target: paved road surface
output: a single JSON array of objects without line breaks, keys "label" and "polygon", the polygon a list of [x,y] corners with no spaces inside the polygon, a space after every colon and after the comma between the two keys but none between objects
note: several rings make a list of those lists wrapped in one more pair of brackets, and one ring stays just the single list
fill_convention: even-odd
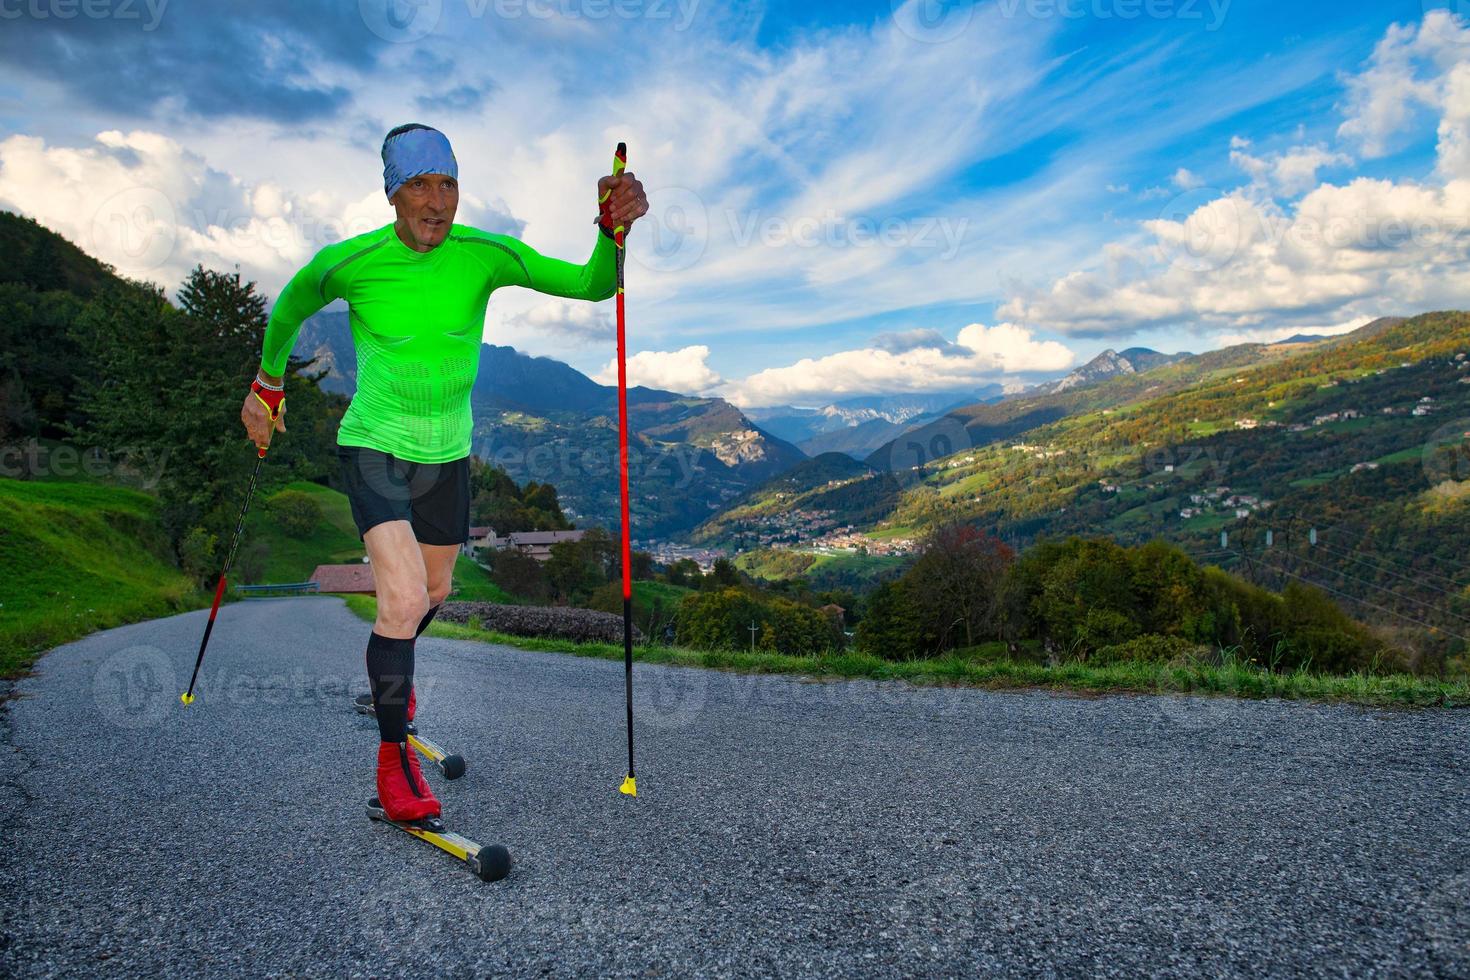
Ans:
[{"label": "paved road surface", "polygon": [[509,880],[487,886],[441,853],[365,818],[362,803],[372,793],[375,725],[352,712],[368,626],[325,597],[234,604],[220,614],[199,699],[189,710],[178,704],[204,621],[203,612],[107,631],[49,653],[7,706],[0,743],[0,974],[637,974],[930,975],[1000,971],[1013,975],[1470,975],[1470,713],[1395,714],[1331,707],[1171,698],[1084,698],[762,678],[640,666],[640,799],[617,794],[624,758],[621,664],[429,638],[418,649],[424,733],[468,755],[470,774],[454,784],[434,779],[452,825],[473,838],[510,844],[519,862]]}]

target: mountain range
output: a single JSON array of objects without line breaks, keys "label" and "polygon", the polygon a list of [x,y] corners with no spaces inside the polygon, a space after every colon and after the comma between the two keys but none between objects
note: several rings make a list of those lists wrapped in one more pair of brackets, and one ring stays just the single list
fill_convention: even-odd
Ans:
[{"label": "mountain range", "polygon": [[1454,311],[1378,319],[1348,335],[1234,346],[1057,390],[1033,390],[995,404],[967,406],[905,433],[844,475],[768,481],[711,518],[690,535],[696,543],[731,548],[810,547],[851,527],[877,548],[918,539],[941,522],[960,521],[990,529],[1019,550],[1042,537],[1075,534],[1135,543],[1163,537],[1205,560],[1277,589],[1292,581],[1314,585],[1387,630],[1431,625],[1455,638],[1470,635],[1470,565],[1464,560],[1464,542],[1470,541],[1470,313]]},{"label": "mountain range", "polygon": [[[474,419],[473,452],[500,465],[518,482],[550,482],[556,486],[564,511],[576,522],[618,526],[617,388],[599,384],[561,361],[523,354],[512,347],[482,344],[477,379],[471,395]],[[631,506],[640,537],[659,537],[683,533],[731,500],[807,458],[801,450],[764,430],[724,399],[694,397],[640,386],[628,389],[631,480],[636,487]],[[355,390],[356,362],[347,312],[326,310],[306,320],[296,343],[296,356],[315,358],[307,372],[326,372],[320,386],[349,395]]]}]

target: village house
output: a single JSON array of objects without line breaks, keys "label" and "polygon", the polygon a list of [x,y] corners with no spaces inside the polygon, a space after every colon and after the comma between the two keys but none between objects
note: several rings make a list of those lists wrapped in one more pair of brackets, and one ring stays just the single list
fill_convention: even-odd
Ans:
[{"label": "village house", "polygon": [[479,549],[488,549],[497,551],[513,548],[540,561],[547,561],[551,556],[551,546],[558,543],[580,541],[585,535],[585,530],[531,531],[512,532],[504,536],[498,536],[492,527],[473,526],[470,530],[470,537],[462,547],[462,552],[468,555]]}]

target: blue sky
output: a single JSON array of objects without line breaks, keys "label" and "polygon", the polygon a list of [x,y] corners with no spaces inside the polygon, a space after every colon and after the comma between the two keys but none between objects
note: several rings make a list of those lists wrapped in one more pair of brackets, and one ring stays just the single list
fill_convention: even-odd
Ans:
[{"label": "blue sky", "polygon": [[[321,246],[390,221],[376,148],[388,127],[412,119],[444,128],[461,160],[462,222],[517,235],[545,253],[580,260],[592,246],[592,186],[621,138],[655,208],[630,242],[628,305],[634,379],[684,391],[722,394],[741,404],[820,404],[845,395],[1019,385],[1061,372],[1110,346],[1200,351],[1240,341],[1349,329],[1379,315],[1466,306],[1470,176],[1470,30],[1444,3],[1226,0],[991,0],[985,3],[776,3],[735,7],[702,0],[218,0],[0,0],[0,205],[32,215],[128,273],[174,287],[193,264],[239,268],[271,295]],[[610,310],[506,290],[492,297],[486,340],[552,356],[606,379],[611,352]]]}]

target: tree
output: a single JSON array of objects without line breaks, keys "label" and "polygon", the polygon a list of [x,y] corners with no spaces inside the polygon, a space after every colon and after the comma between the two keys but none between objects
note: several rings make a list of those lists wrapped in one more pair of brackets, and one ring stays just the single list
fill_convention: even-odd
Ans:
[{"label": "tree", "polygon": [[700,580],[703,576],[697,562],[689,558],[683,558],[675,561],[668,566],[665,575],[665,580],[672,585],[698,588]]},{"label": "tree", "polygon": [[920,556],[904,577],[925,644],[937,652],[959,645],[969,647],[998,633],[1004,575],[1014,559],[1014,552],[1003,542],[971,525],[953,522],[934,529],[923,543]]},{"label": "tree", "polygon": [[918,655],[919,616],[910,598],[906,584],[899,582],[884,582],[866,598],[861,621],[856,628],[854,642],[860,651],[891,660],[910,660]]},{"label": "tree", "polygon": [[712,571],[713,584],[723,587],[740,585],[740,575],[733,562],[727,558],[722,557],[715,560]]},{"label": "tree", "polygon": [[548,590],[546,577],[539,561],[512,548],[508,548],[497,555],[491,576],[493,581],[508,593],[531,602],[541,602],[546,599]]},{"label": "tree", "polygon": [[280,527],[293,537],[301,538],[310,535],[322,520],[322,510],[316,499],[310,494],[302,490],[289,489],[278,492],[268,499],[268,506]]}]

